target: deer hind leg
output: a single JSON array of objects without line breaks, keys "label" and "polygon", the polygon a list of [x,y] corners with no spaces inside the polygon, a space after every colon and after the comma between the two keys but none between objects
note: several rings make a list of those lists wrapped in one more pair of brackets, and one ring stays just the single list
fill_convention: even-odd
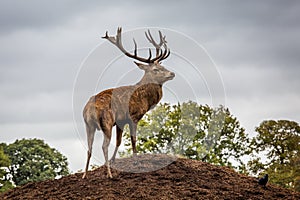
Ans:
[{"label": "deer hind leg", "polygon": [[105,160],[105,164],[107,168],[107,177],[112,178],[111,170],[110,169],[110,165],[108,159],[108,148],[110,143],[111,137],[112,127],[114,123],[113,117],[111,113],[112,112],[106,111],[108,112],[103,112],[103,114],[100,122],[102,130],[104,134],[104,138],[102,148],[104,154]]},{"label": "deer hind leg", "polygon": [[96,128],[94,126],[87,124],[86,125],[86,129],[88,145],[87,158],[85,169],[85,171],[82,178],[86,178],[86,176],[88,169],[90,160],[92,153],[92,147],[94,139],[95,132]]},{"label": "deer hind leg", "polygon": [[110,162],[113,163],[115,160],[116,155],[118,151],[118,149],[121,143],[123,130],[123,127],[119,127],[117,124],[116,129],[116,145],[115,150]]},{"label": "deer hind leg", "polygon": [[112,178],[111,170],[110,169],[110,165],[108,159],[108,147],[110,143],[111,137],[106,135],[107,134],[104,134],[104,138],[103,145],[102,147],[105,159],[105,164],[107,168],[107,177]]}]

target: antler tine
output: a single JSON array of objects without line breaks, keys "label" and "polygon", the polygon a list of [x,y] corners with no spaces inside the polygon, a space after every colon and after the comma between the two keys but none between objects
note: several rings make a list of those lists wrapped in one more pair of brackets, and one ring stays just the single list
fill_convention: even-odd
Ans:
[{"label": "antler tine", "polygon": [[108,31],[106,31],[105,36],[101,37],[101,38],[109,40],[111,43],[116,44],[116,40],[115,37],[109,36],[108,35]]},{"label": "antler tine", "polygon": [[122,29],[120,26],[117,30],[116,40],[117,44],[123,47],[122,44],[121,39],[121,35]]},{"label": "antler tine", "polygon": [[150,61],[152,56],[151,49],[149,47],[149,55],[148,60]]},{"label": "antler tine", "polygon": [[134,47],[135,45],[134,52],[134,56],[137,56],[137,44],[134,38],[133,37]]},{"label": "antler tine", "polygon": [[162,44],[160,45],[165,44],[167,43],[166,38],[166,36],[163,36],[160,30],[159,31],[160,40]]},{"label": "antler tine", "polygon": [[164,58],[165,60],[168,56],[169,58],[170,53],[170,49],[168,49],[168,53],[167,54]]}]

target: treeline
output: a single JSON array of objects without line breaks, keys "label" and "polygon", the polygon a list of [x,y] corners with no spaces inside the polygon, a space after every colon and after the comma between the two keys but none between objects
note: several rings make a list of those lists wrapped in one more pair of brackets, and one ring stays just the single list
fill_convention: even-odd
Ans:
[{"label": "treeline", "polygon": [[58,151],[56,149],[52,148],[42,140],[36,139],[24,139],[18,140],[11,144],[0,143],[0,192],[2,192],[17,186],[25,184],[29,182],[41,181],[51,179],[69,174],[67,158]]},{"label": "treeline", "polygon": [[[229,166],[242,173],[258,176],[268,173],[270,178],[270,182],[289,188],[300,191],[300,128],[297,122],[286,120],[265,120],[255,128],[256,135],[251,137],[240,124],[237,118],[230,113],[229,109],[222,106],[216,108],[212,108],[207,105],[199,105],[194,102],[190,101],[181,104],[171,105],[167,103],[159,105],[145,116],[139,123],[137,132],[138,136],[137,145],[138,152],[143,153],[169,153],[183,156],[192,159],[199,160],[217,165],[225,166]],[[131,154],[131,146],[128,128],[123,137],[126,149],[121,155]]]}]

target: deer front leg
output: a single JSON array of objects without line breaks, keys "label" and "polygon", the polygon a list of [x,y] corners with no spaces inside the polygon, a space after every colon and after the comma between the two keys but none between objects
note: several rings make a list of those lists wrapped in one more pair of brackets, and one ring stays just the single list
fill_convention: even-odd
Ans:
[{"label": "deer front leg", "polygon": [[131,139],[132,148],[133,154],[134,164],[138,164],[138,161],[136,159],[137,152],[136,147],[136,135],[137,123],[132,122],[132,123],[129,124]]},{"label": "deer front leg", "polygon": [[129,127],[130,127],[131,143],[132,144],[133,156],[136,156],[137,152],[136,147],[136,134],[137,124],[133,122],[131,122]]}]

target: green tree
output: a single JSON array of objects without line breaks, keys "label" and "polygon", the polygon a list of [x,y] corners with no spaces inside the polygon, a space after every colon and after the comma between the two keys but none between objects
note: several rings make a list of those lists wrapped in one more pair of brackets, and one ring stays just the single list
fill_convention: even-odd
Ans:
[{"label": "green tree", "polygon": [[10,164],[10,161],[7,155],[4,153],[3,146],[0,146],[0,192],[2,192],[7,190],[11,188],[13,188],[13,186],[10,180],[9,179],[7,170]]},{"label": "green tree", "polygon": [[[237,119],[230,114],[229,110],[221,106],[215,109],[210,108],[208,105],[199,105],[194,102],[191,101],[180,104],[172,105],[166,103],[158,105],[155,109],[145,115],[143,119],[139,123],[137,131],[138,135],[137,150],[144,153],[165,153],[178,154],[189,158],[208,162],[219,165],[235,166],[239,170],[245,172],[245,165],[242,160],[242,156],[248,154],[249,140],[244,130],[240,125]],[[127,134],[124,134],[125,140],[125,146],[129,147],[126,151],[130,153],[130,138],[127,130]]]},{"label": "green tree", "polygon": [[13,182],[17,185],[22,185],[29,182],[46,180],[47,179],[53,179],[59,176],[63,176],[69,174],[67,158],[58,151],[56,149],[52,148],[42,140],[36,139],[23,139],[21,140],[17,140],[13,143],[5,146],[5,153],[8,155],[11,162],[10,166],[8,168],[10,174],[11,174]]},{"label": "green tree", "polygon": [[[270,182],[280,185],[284,187],[293,188],[299,191],[300,169],[300,128],[298,123],[293,121],[283,120],[268,120],[262,122],[256,129],[257,135],[252,139],[251,144],[253,151],[252,159],[248,162],[249,170],[254,174],[268,173],[270,177]],[[267,159],[261,159],[265,157]]]}]

